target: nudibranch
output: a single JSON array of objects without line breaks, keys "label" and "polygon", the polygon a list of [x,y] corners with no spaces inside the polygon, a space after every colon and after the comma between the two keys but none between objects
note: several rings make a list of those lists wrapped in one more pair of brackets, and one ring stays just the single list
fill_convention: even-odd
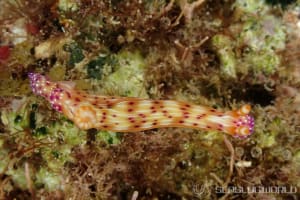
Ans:
[{"label": "nudibranch", "polygon": [[54,109],[61,112],[71,120],[81,129],[85,130],[93,128],[103,130],[107,130],[119,132],[133,132],[164,127],[182,127],[207,130],[215,130],[229,134],[235,137],[245,138],[254,132],[254,118],[249,115],[250,109],[250,105],[243,105],[240,109],[233,111],[221,112],[214,109],[203,106],[195,105],[185,102],[170,100],[152,100],[130,97],[114,97],[95,95],[90,94],[83,91],[79,91],[75,89],[75,85],[67,82],[52,82],[45,76],[35,73],[29,73],[29,77],[32,90],[34,93],[43,97],[48,100]]}]

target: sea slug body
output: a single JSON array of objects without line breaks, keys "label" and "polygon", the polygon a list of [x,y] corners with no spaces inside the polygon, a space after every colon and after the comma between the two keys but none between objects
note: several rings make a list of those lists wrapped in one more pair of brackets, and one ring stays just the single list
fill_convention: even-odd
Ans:
[{"label": "sea slug body", "polygon": [[34,93],[43,97],[49,101],[54,109],[64,114],[71,120],[81,129],[85,130],[93,128],[121,132],[134,132],[163,127],[182,127],[207,130],[215,130],[229,134],[235,137],[245,138],[254,132],[254,118],[248,114],[251,109],[248,104],[235,111],[221,112],[214,109],[179,101],[169,100],[151,100],[129,97],[113,97],[96,95],[92,95],[82,91],[75,90],[74,85],[64,82],[53,82],[44,76],[36,73],[29,73],[29,77],[32,90]]}]

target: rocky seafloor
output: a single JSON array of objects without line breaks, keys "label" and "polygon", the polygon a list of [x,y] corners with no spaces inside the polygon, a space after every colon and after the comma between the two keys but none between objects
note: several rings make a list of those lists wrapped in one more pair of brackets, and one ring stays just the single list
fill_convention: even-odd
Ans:
[{"label": "rocky seafloor", "polygon": [[[299,199],[300,188],[300,1],[294,0],[190,0],[47,0],[1,0],[0,5],[0,199],[127,199],[131,200],[254,199],[272,200],[279,199]],[[221,132],[169,127],[131,133],[122,133],[93,129],[82,131],[62,114],[53,110],[48,102],[31,91],[28,76],[30,72],[40,73],[55,81],[69,81],[76,84],[76,89],[99,95],[178,100],[226,111],[236,109],[246,104],[251,104],[251,114],[255,120],[255,129],[252,135],[244,139],[234,138]]]}]

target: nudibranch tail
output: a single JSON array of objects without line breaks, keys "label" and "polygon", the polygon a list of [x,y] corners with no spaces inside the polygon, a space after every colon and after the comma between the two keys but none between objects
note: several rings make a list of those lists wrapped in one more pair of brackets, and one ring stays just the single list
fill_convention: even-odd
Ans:
[{"label": "nudibranch tail", "polygon": [[233,116],[234,116],[235,120],[233,121],[234,125],[234,128],[231,130],[233,131],[229,131],[232,136],[236,137],[245,138],[252,134],[254,131],[254,118],[250,115],[249,114],[251,110],[251,106],[247,104],[247,105],[242,106],[239,110],[235,111],[228,112],[227,114]]},{"label": "nudibranch tail", "polygon": [[182,127],[207,130],[215,130],[229,134],[235,137],[245,138],[253,133],[254,129],[254,118],[249,115],[251,109],[250,105],[246,105],[235,111],[221,112],[208,107],[190,104],[185,102],[168,100],[151,100],[136,98],[114,97],[91,95],[83,91],[76,90],[71,86],[62,82],[53,82],[40,74],[30,73],[29,77],[32,89],[34,93],[47,99],[55,110],[60,111],[76,124],[80,128],[86,130],[92,128],[121,132],[133,132],[146,130],[155,128],[168,127]]}]

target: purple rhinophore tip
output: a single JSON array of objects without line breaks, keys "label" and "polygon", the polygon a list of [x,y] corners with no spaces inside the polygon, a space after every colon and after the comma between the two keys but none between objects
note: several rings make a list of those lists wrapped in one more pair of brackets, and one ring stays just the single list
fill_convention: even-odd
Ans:
[{"label": "purple rhinophore tip", "polygon": [[247,124],[249,128],[250,134],[248,135],[251,135],[254,131],[255,122],[254,121],[254,117],[250,115],[247,115],[247,121],[248,123]]},{"label": "purple rhinophore tip", "polygon": [[36,73],[28,73],[28,76],[29,78],[32,91],[36,94],[39,95],[46,97],[47,97],[47,94],[44,93],[43,90],[50,82],[49,81],[46,77],[40,74]]},{"label": "purple rhinophore tip", "polygon": [[43,76],[37,73],[30,72],[29,74],[28,72],[28,76],[29,78],[31,83],[33,83],[39,79],[43,77]]},{"label": "purple rhinophore tip", "polygon": [[39,94],[38,91],[40,88],[40,83],[43,78],[43,76],[39,74],[35,73],[30,73],[32,72],[28,73],[28,75],[30,82],[31,87],[33,92],[37,94]]},{"label": "purple rhinophore tip", "polygon": [[28,76],[31,81],[32,77],[33,79],[34,73],[30,72],[29,71]]}]

